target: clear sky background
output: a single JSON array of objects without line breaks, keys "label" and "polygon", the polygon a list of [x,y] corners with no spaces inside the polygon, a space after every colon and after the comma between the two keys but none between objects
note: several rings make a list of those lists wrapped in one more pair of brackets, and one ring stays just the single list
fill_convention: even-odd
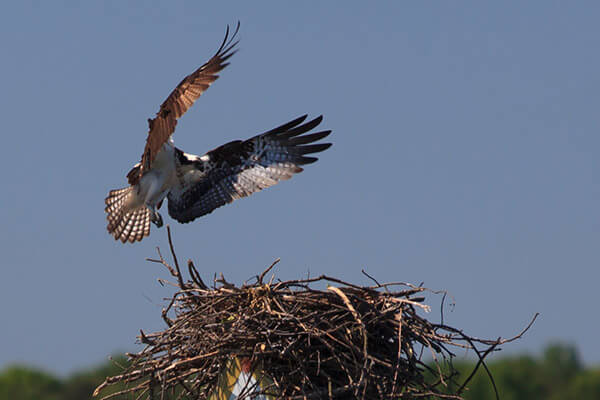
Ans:
[{"label": "clear sky background", "polygon": [[[26,362],[63,373],[98,363],[117,350],[134,351],[137,332],[162,328],[160,310],[172,290],[156,283],[167,271],[143,259],[155,256],[158,245],[167,253],[166,229],[155,230],[141,244],[124,245],[107,235],[103,200],[110,189],[126,186],[125,175],[142,153],[149,118],[179,81],[209,58],[221,43],[226,25],[241,20],[240,49],[220,78],[179,122],[174,142],[187,152],[201,154],[230,140],[250,137],[305,113],[324,116],[323,129],[332,129],[334,146],[294,179],[225,207],[190,224],[181,226],[162,213],[171,226],[180,259],[193,258],[207,281],[217,272],[240,284],[281,256],[277,274],[283,279],[325,273],[358,283],[369,283],[360,272],[363,267],[381,281],[399,280],[450,291],[457,304],[445,322],[481,337],[511,336],[523,328],[536,311],[542,316],[522,341],[505,346],[505,352],[538,351],[552,339],[576,343],[587,363],[600,363],[598,298],[600,233],[600,7],[598,2],[315,2],[148,2],[21,2],[4,3],[0,17],[0,110],[2,132],[0,234],[2,277],[0,281],[0,367],[12,362]],[[431,297],[428,301],[437,306],[441,298]]]}]

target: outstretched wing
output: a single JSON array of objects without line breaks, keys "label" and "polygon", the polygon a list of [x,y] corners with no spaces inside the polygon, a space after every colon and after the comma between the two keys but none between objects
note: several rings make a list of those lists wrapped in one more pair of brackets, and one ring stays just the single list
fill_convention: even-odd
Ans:
[{"label": "outstretched wing", "polygon": [[280,181],[289,179],[294,174],[302,171],[301,165],[313,163],[319,159],[306,155],[319,152],[331,147],[330,143],[310,144],[329,135],[330,130],[303,135],[321,123],[322,116],[303,124],[306,115],[245,141],[233,141],[208,152],[205,156],[193,159],[181,152],[179,157],[181,177],[179,186],[172,189],[168,195],[168,209],[171,217],[182,223],[186,223],[211,212],[215,209],[233,201],[274,185]]},{"label": "outstretched wing", "polygon": [[219,76],[216,74],[228,65],[227,60],[237,51],[233,49],[239,41],[234,41],[241,23],[238,22],[236,29],[230,38],[228,25],[224,40],[216,53],[205,64],[183,79],[162,104],[159,111],[154,119],[149,119],[149,131],[139,170],[135,173],[129,174],[128,179],[130,184],[136,184],[145,171],[149,170],[152,163],[164,144],[174,132],[178,119],[185,113],[202,94]]}]

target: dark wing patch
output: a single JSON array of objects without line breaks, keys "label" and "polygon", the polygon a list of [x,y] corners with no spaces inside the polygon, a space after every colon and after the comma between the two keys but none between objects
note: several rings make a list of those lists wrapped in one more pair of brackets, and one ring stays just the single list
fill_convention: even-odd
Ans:
[{"label": "dark wing patch", "polygon": [[127,177],[128,183],[132,185],[135,185],[139,180],[141,166],[141,162],[134,165],[134,167],[128,172]]},{"label": "dark wing patch", "polygon": [[225,37],[221,45],[213,57],[194,72],[183,79],[162,104],[155,118],[149,120],[149,131],[141,162],[141,167],[137,176],[132,176],[129,180],[130,184],[136,184],[144,171],[149,169],[157,154],[173,133],[176,127],[177,121],[218,77],[217,73],[230,64],[226,61],[237,51],[233,49],[239,41],[234,41],[239,30],[239,21],[233,34],[229,38],[229,25],[227,29]]},{"label": "dark wing patch", "polygon": [[232,141],[209,152],[201,159],[206,160],[203,172],[188,168],[182,177],[180,186],[171,190],[168,196],[169,203],[168,207],[170,216],[183,224],[213,211],[221,206],[276,184],[282,180],[286,180],[303,170],[300,166],[315,162],[318,158],[306,155],[324,150],[330,147],[330,143],[311,144],[329,135],[330,130],[303,135],[317,126],[322,120],[322,116],[303,124],[306,115],[246,141]]}]

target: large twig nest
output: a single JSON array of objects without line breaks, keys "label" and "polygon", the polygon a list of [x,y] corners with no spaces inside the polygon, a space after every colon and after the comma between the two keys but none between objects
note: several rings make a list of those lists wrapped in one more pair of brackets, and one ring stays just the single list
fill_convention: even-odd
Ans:
[{"label": "large twig nest", "polygon": [[[433,397],[459,398],[471,376],[454,385],[454,393],[449,393],[448,382],[457,380],[455,372],[441,363],[453,357],[452,349],[458,347],[474,350],[483,366],[483,359],[499,345],[520,336],[507,340],[483,340],[470,337],[458,330],[442,324],[433,323],[421,316],[430,309],[423,304],[425,288],[399,283],[375,284],[371,286],[358,286],[329,276],[287,281],[264,281],[265,276],[275,263],[256,278],[254,282],[237,287],[222,278],[214,280],[213,288],[206,287],[190,260],[187,265],[191,280],[184,282],[168,233],[175,266],[171,267],[162,257],[156,261],[165,265],[176,279],[178,290],[162,314],[167,326],[165,330],[150,334],[141,333],[139,340],[147,346],[137,354],[130,354],[132,366],[121,375],[108,378],[93,394],[98,395],[106,386],[125,382],[128,388],[116,394],[105,395],[103,400],[125,394],[134,394],[136,398],[173,398],[208,399],[216,390],[234,359],[241,360],[268,378],[258,387],[248,387],[245,393],[262,393],[276,398],[319,399],[371,399]],[[317,290],[320,283],[327,283],[327,289]],[[242,394],[239,398],[255,398]]]}]

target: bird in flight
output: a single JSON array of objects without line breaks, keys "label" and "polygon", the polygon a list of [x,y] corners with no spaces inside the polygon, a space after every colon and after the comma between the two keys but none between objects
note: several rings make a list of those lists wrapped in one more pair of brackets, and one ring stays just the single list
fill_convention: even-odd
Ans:
[{"label": "bird in flight", "polygon": [[233,201],[274,185],[282,180],[286,180],[303,170],[301,166],[315,162],[317,158],[307,154],[320,152],[330,147],[332,143],[313,143],[331,134],[330,130],[308,133],[321,123],[322,115],[306,122],[306,115],[246,140],[236,140],[225,144],[200,156],[186,153],[173,145],[172,136],[178,120],[218,77],[218,73],[228,65],[228,60],[236,51],[239,22],[231,37],[228,26],[223,42],[217,51],[205,64],[183,79],[162,104],[154,119],[149,119],[149,130],[141,161],[134,166],[127,175],[129,186],[121,189],[111,190],[105,200],[108,225],[107,230],[117,240],[134,243],[149,235],[151,222],[160,228],[164,223],[159,211],[166,196],[169,215],[180,223],[187,223]]}]

